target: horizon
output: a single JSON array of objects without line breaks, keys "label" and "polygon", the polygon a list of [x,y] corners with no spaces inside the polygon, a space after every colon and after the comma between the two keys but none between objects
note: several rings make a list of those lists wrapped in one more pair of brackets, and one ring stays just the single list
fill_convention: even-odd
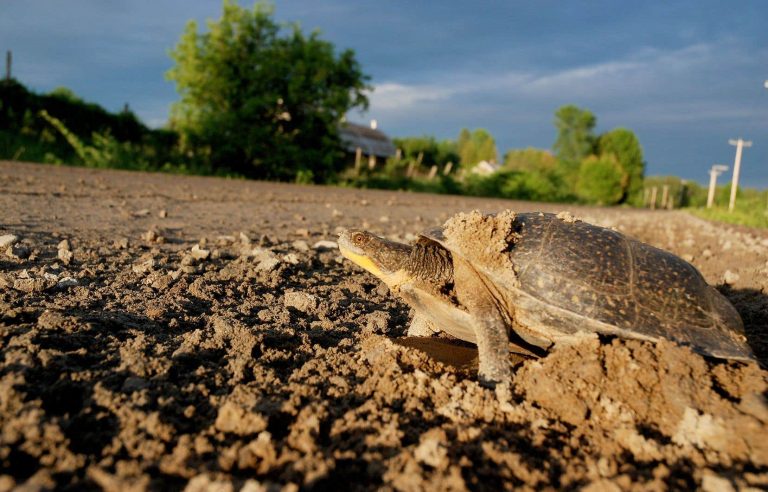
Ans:
[{"label": "horizon", "polygon": [[[430,135],[440,139],[455,139],[462,128],[487,128],[495,137],[500,157],[509,150],[532,147],[550,150],[555,139],[554,111],[566,103],[591,110],[597,118],[596,134],[621,126],[634,131],[643,147],[647,176],[672,175],[706,184],[712,164],[725,164],[732,168],[720,178],[719,185],[729,183],[736,149],[727,141],[741,137],[754,143],[743,153],[740,186],[768,189],[768,101],[768,31],[768,6],[761,2],[737,2],[724,9],[711,2],[648,3],[639,6],[602,2],[580,5],[541,2],[536,4],[489,2],[480,7],[456,2],[433,5],[413,5],[403,2],[302,2],[275,2],[275,18],[281,22],[298,21],[306,33],[318,27],[322,38],[334,43],[338,52],[351,47],[374,88],[368,113],[352,112],[348,120],[364,124],[376,118],[380,129],[392,137]],[[202,29],[205,19],[220,17],[221,3],[182,3],[177,0],[155,4],[106,5],[90,0],[66,3],[10,0],[0,5],[0,49],[13,51],[13,77],[35,92],[48,92],[61,85],[113,112],[127,104],[150,127],[160,127],[167,121],[169,105],[178,98],[173,84],[163,79],[172,62],[167,52],[177,43],[187,21],[194,18]]]}]

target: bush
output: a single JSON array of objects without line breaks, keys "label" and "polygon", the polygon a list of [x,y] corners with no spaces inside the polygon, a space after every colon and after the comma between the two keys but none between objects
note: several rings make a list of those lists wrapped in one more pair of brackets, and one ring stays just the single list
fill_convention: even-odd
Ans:
[{"label": "bush", "polygon": [[579,168],[576,189],[577,196],[586,202],[602,205],[614,205],[620,201],[624,193],[627,176],[614,156],[610,155],[591,156],[583,160]]}]

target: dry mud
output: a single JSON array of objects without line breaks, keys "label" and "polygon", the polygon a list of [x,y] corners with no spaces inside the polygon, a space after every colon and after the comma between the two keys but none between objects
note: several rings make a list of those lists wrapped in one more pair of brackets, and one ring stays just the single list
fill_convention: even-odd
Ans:
[{"label": "dry mud", "polygon": [[0,490],[100,490],[248,490],[346,489],[425,490],[585,489],[594,491],[687,489],[728,490],[768,488],[768,418],[766,374],[758,365],[708,359],[675,345],[592,337],[556,349],[540,360],[515,358],[513,411],[501,411],[493,391],[477,385],[475,348],[439,337],[426,344],[402,339],[412,313],[374,278],[340,257],[333,244],[339,227],[363,227],[387,237],[409,240],[421,230],[440,225],[458,210],[562,211],[618,230],[687,258],[734,303],[745,322],[749,342],[764,368],[768,358],[768,233],[708,223],[681,213],[578,207],[477,199],[65,168],[3,162],[0,171]]}]

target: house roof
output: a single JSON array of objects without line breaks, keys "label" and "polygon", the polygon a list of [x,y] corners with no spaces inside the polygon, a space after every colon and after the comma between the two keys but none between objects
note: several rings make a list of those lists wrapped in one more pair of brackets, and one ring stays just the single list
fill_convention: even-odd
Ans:
[{"label": "house roof", "polygon": [[340,125],[340,138],[343,146],[349,153],[355,153],[357,148],[361,148],[364,155],[373,155],[379,157],[389,157],[395,155],[396,148],[390,139],[381,131],[365,126],[347,122]]}]

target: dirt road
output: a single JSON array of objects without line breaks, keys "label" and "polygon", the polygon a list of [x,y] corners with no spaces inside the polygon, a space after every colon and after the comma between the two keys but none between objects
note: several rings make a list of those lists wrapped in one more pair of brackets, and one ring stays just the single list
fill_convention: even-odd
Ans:
[{"label": "dirt road", "polygon": [[[440,363],[419,350],[392,343],[405,332],[411,313],[374,278],[340,257],[334,243],[339,228],[360,227],[403,241],[463,210],[569,211],[581,219],[616,229],[688,259],[733,302],[744,320],[750,344],[765,368],[768,351],[768,232],[708,223],[682,213],[586,207],[95,170],[0,162],[0,491],[24,484],[37,488],[131,490],[156,489],[278,490],[315,489],[483,490],[587,487],[591,490],[768,488],[768,416],[766,375],[757,365],[706,359],[673,344],[591,338],[515,366],[515,411],[502,412],[492,391],[479,386],[473,370]],[[461,347],[456,353],[471,361],[474,349]]]}]

